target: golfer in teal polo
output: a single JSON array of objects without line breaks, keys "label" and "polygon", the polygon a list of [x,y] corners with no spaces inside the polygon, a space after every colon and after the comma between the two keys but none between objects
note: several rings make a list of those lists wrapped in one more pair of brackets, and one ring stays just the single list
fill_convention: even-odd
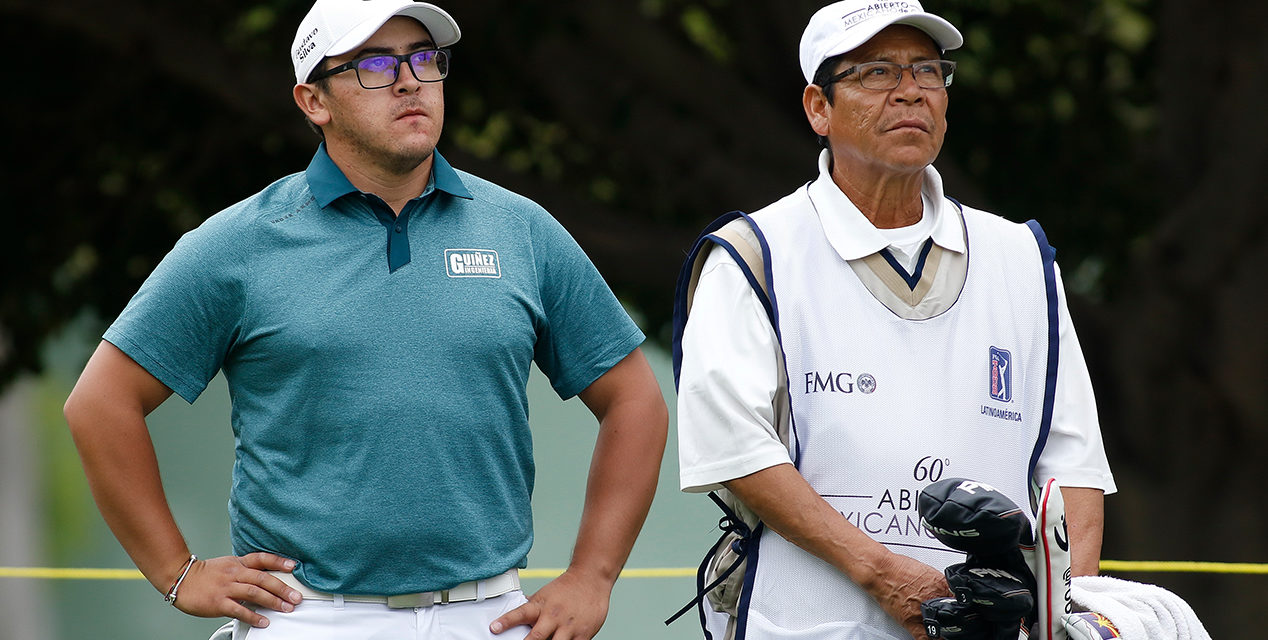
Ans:
[{"label": "golfer in teal polo", "polygon": [[[66,415],[101,513],[143,574],[170,603],[191,615],[235,618],[235,639],[501,637],[593,637],[605,617],[612,586],[648,511],[665,442],[667,414],[658,386],[638,347],[644,338],[571,236],[538,204],[453,167],[435,149],[443,124],[443,83],[459,28],[448,13],[430,4],[400,0],[318,0],[298,31],[292,51],[295,102],[324,137],[309,166],[210,218],[179,241],[109,328],[66,404]],[[167,505],[144,417],[173,392],[192,403],[220,370],[229,382],[236,453],[229,507],[234,556],[203,559],[191,553]],[[532,542],[530,504],[534,472],[525,387],[534,361],[563,398],[579,396],[601,423],[575,554],[567,572],[526,599],[517,580]]]}]

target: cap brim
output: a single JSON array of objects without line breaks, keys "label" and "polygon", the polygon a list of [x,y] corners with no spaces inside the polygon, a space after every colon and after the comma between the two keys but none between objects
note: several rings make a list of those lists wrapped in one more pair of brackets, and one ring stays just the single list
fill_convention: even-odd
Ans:
[{"label": "cap brim", "polygon": [[456,43],[461,37],[460,29],[451,16],[439,7],[421,2],[412,2],[405,6],[365,20],[337,41],[333,43],[325,55],[331,57],[344,54],[355,49],[371,37],[390,19],[397,16],[411,17],[423,24],[430,34],[437,47],[445,47]]},{"label": "cap brim", "polygon": [[938,47],[944,51],[956,49],[963,45],[963,38],[960,32],[950,23],[941,17],[927,13],[923,13],[903,17],[890,24],[907,24],[920,29],[930,36]]},{"label": "cap brim", "polygon": [[430,33],[437,47],[447,47],[459,41],[461,33],[456,21],[444,10],[429,4],[415,2],[407,9],[398,14],[413,17],[423,23]]}]

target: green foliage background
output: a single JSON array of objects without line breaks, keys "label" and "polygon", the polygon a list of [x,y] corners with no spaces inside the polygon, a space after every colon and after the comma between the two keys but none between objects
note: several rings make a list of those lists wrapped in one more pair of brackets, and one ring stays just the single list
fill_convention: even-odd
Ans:
[{"label": "green foliage background", "polygon": [[[1258,69],[1268,57],[1268,4],[1254,0],[930,0],[924,5],[959,25],[966,38],[951,95],[949,139],[937,164],[951,196],[1016,220],[1039,219],[1057,247],[1072,309],[1093,375],[1106,441],[1121,492],[1109,500],[1106,557],[1264,562],[1268,519],[1256,492],[1268,439],[1268,285],[1261,268],[1268,259],[1268,122],[1257,107],[1268,101],[1268,77]],[[733,0],[482,0],[443,2],[464,28],[447,87],[447,124],[440,148],[454,164],[539,200],[571,230],[615,289],[663,342],[677,266],[699,228],[728,209],[756,210],[815,176],[816,145],[801,110],[797,42],[817,2],[794,0],[771,5]],[[0,34],[23,63],[10,65],[0,112],[7,147],[0,218],[13,241],[0,258],[0,386],[47,367],[47,341],[78,321],[94,325],[114,317],[180,234],[284,174],[304,170],[316,144],[291,101],[292,76],[286,53],[308,0],[193,4],[151,0],[117,2],[0,0]],[[1216,637],[1243,635],[1265,586],[1254,578],[1140,575],[1134,579],[1164,583],[1189,599]],[[82,503],[58,484],[75,471],[56,450],[44,464],[53,519],[73,531]],[[59,387],[38,391],[55,447]]]},{"label": "green foliage background", "polygon": [[[631,2],[480,2],[450,7],[465,28],[448,85],[448,122],[441,148],[459,165],[500,180],[543,202],[573,230],[623,297],[637,304],[655,324],[666,322],[676,259],[701,225],[729,208],[758,209],[814,174],[814,142],[799,105],[802,84],[796,61],[796,43],[814,2],[785,2],[778,15],[735,0]],[[315,144],[291,101],[287,48],[307,2],[285,0],[198,6],[197,13],[169,2],[132,0],[105,11],[85,2],[44,3],[7,1],[1,33],[10,41],[39,49],[54,41],[63,61],[93,61],[86,67],[64,63],[52,79],[32,78],[0,106],[14,152],[6,216],[20,243],[4,257],[5,288],[0,297],[0,328],[7,347],[0,355],[0,382],[40,367],[38,348],[48,336],[85,311],[112,318],[178,236],[211,214],[290,172],[303,170]],[[1100,294],[1131,243],[1149,229],[1159,197],[1147,178],[1151,137],[1159,126],[1153,84],[1154,7],[1145,0],[1086,0],[1058,3],[1023,0],[961,1],[930,6],[963,28],[967,46],[951,55],[961,64],[952,90],[951,133],[939,164],[960,199],[1020,219],[1044,220],[1078,291]]]}]

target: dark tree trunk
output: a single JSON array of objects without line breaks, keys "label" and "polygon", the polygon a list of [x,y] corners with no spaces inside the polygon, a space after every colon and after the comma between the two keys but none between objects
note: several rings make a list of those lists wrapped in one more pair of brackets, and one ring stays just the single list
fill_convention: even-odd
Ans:
[{"label": "dark tree trunk", "polygon": [[[1268,260],[1268,119],[1262,110],[1268,102],[1268,37],[1268,3],[1231,1],[1203,3],[1175,0],[1162,3],[1158,33],[1161,130],[1156,186],[1165,194],[1157,230],[1134,249],[1123,290],[1098,312],[1088,309],[1088,358],[1094,365],[1103,428],[1121,494],[1108,498],[1106,556],[1124,559],[1268,562],[1268,503],[1261,493],[1268,442],[1268,290],[1263,269]],[[1268,576],[1249,577],[1146,574],[1128,578],[1165,585],[1186,598],[1216,638],[1257,637]]]}]

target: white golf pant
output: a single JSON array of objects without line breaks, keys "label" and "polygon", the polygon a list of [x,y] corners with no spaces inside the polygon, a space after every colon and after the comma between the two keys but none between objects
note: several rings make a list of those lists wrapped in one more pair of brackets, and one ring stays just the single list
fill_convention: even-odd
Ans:
[{"label": "white golf pant", "polygon": [[523,640],[530,628],[526,625],[511,628],[498,635],[490,634],[489,625],[498,617],[528,601],[520,589],[502,595],[481,600],[441,604],[421,608],[392,609],[383,604],[305,600],[289,614],[265,609],[258,610],[271,622],[267,628],[254,628],[236,621],[232,640]]}]

